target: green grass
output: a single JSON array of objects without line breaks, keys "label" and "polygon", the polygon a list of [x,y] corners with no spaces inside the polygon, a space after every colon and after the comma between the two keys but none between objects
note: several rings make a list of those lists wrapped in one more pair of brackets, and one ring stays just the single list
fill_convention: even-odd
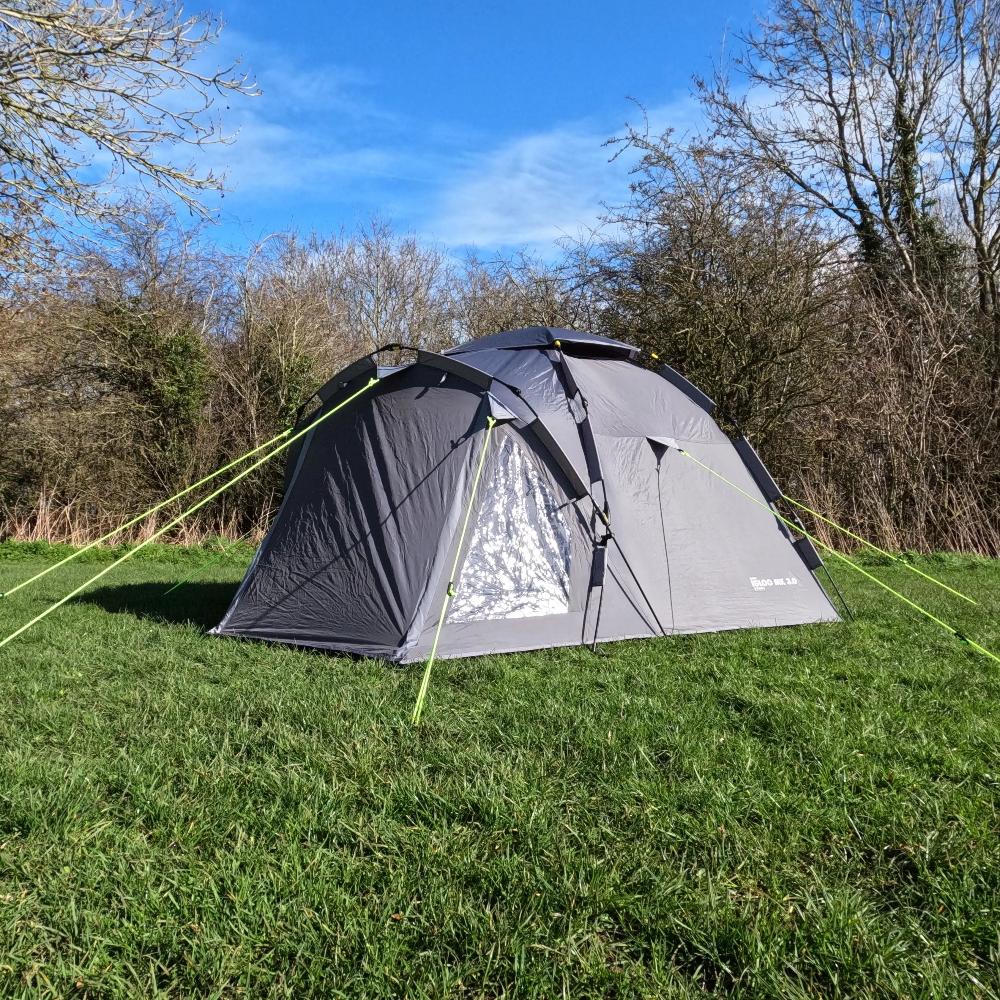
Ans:
[{"label": "green grass", "polygon": [[[248,555],[242,547],[165,600],[162,591],[207,558],[209,550],[162,549],[141,555],[0,652],[0,995],[29,997],[682,997],[708,994],[785,997],[997,997],[1000,951],[1000,668],[842,571],[839,575],[860,613],[853,624],[721,634],[609,645],[601,658],[579,648],[442,663],[437,666],[422,727],[408,724],[421,671],[205,637],[202,629],[219,618]],[[992,648],[1000,647],[1000,562],[943,556],[919,564],[983,602],[974,609],[895,567],[867,565]],[[0,603],[3,635],[94,572],[108,553],[96,552]],[[56,548],[0,545],[0,590],[60,556]]]}]

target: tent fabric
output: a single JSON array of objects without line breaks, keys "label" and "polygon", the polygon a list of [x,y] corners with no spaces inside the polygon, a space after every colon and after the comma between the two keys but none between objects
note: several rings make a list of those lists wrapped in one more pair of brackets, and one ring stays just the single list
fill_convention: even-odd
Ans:
[{"label": "tent fabric", "polygon": [[[451,584],[455,591],[439,639],[438,657],[452,657],[663,635],[839,620],[836,611],[783,526],[766,508],[767,500],[746,461],[706,410],[673,382],[633,362],[634,348],[590,334],[535,328],[482,338],[453,350],[457,366],[436,355],[381,373],[380,383],[337,416],[314,429],[289,461],[284,502],[221,623],[212,632],[408,662],[428,656],[444,594]],[[462,552],[455,551],[489,417],[496,419]],[[762,508],[684,458],[682,447],[766,505]],[[457,554],[458,579],[447,579]],[[330,395],[316,415],[339,398]]]},{"label": "tent fabric", "polygon": [[486,349],[511,350],[528,347],[549,347],[559,343],[589,349],[602,355],[636,358],[638,349],[626,343],[585,332],[541,327],[531,327],[495,334],[459,345],[444,352],[450,356],[468,353],[478,353]]}]

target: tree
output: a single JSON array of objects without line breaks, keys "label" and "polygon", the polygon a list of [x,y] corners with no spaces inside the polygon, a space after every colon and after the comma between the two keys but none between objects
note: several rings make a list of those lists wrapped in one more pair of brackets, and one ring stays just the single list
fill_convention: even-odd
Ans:
[{"label": "tree", "polygon": [[354,337],[360,337],[367,351],[392,341],[429,349],[450,346],[453,341],[449,287],[451,275],[445,253],[423,244],[413,235],[396,236],[389,225],[377,219],[356,231],[350,239],[325,243],[317,257],[317,266],[327,271],[341,314],[342,321]]},{"label": "tree", "polygon": [[998,332],[993,345],[998,354],[997,366],[1000,371],[1000,214],[1000,24],[1000,12],[985,0],[978,4],[954,0],[956,63],[941,126],[942,149],[953,191],[963,223],[971,238],[975,256],[979,310],[983,316],[991,318]]},{"label": "tree", "polygon": [[130,173],[154,188],[172,195],[197,214],[205,214],[198,195],[221,186],[218,176],[173,161],[175,150],[225,140],[211,108],[220,94],[253,92],[245,77],[230,68],[204,72],[201,57],[218,35],[219,23],[204,13],[186,14],[179,0],[0,0],[0,268],[13,270],[37,253],[44,236],[66,231],[73,222],[104,224],[118,213],[120,204],[106,183],[112,177]]},{"label": "tree", "polygon": [[700,87],[718,139],[746,161],[780,172],[808,203],[820,207],[855,235],[862,260],[880,281],[902,280],[911,291],[931,292],[945,284],[958,263],[957,247],[938,210],[940,198],[953,186],[967,231],[975,239],[985,304],[997,263],[995,178],[999,155],[997,13],[987,0],[778,0],[770,17],[741,39],[745,49],[735,65],[749,87],[737,90],[723,72]]},{"label": "tree", "polygon": [[724,151],[703,145],[681,146],[668,133],[656,138],[632,129],[623,142],[641,155],[633,174],[631,201],[611,216],[615,235],[592,260],[592,287],[604,306],[598,313],[606,332],[637,344],[676,367],[715,398],[723,415],[766,442],[800,410],[817,406],[829,392],[828,368],[836,363],[838,307],[842,283],[835,246],[813,210],[803,209],[795,191],[779,173],[748,165]]},{"label": "tree", "polygon": [[590,312],[591,301],[572,258],[563,265],[554,265],[521,253],[487,262],[471,256],[466,262],[463,273],[456,276],[455,299],[459,329],[463,337],[474,339],[504,330],[537,325],[553,327],[586,329],[591,327],[595,319]]}]

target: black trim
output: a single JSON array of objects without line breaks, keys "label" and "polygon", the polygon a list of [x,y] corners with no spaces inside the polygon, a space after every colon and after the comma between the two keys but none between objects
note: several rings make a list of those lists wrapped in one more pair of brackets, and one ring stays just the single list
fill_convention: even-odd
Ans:
[{"label": "black trim", "polygon": [[558,345],[572,348],[572,353],[583,356],[618,357],[634,360],[640,351],[632,345],[587,332],[547,327],[527,327],[516,330],[500,332],[460,344],[448,349],[449,356],[486,350],[518,350],[525,349],[544,350]]},{"label": "black trim", "polygon": [[794,541],[793,545],[807,567],[811,571],[815,571],[824,565],[823,561],[810,541],[807,537],[803,536]]},{"label": "black trim", "polygon": [[[774,507],[784,496],[748,439],[744,435],[733,441],[734,447],[754,481],[770,505]],[[788,518],[800,532],[800,536],[795,538],[785,521],[777,518],[780,530],[791,540],[793,547],[806,567],[812,574],[832,605],[832,599],[816,575],[818,570],[825,567],[825,563],[812,542],[807,536],[805,528],[797,514],[793,510]],[[836,590],[849,614],[850,610],[839,589],[827,570],[827,575]]]},{"label": "black trim", "polygon": [[764,465],[756,451],[744,435],[733,442],[735,449],[760,490],[768,501],[772,503],[782,498],[782,492]]},{"label": "black trim", "polygon": [[824,561],[808,536],[805,527],[797,514],[793,511],[789,514],[789,518],[795,525],[801,534],[800,538],[793,543],[800,556],[809,569],[815,573],[817,568],[825,566]]},{"label": "black trim", "polygon": [[581,478],[551,433],[536,414],[536,419],[527,425],[527,429],[531,430],[554,459],[567,479],[575,494],[574,499],[578,500],[591,495],[589,491]]},{"label": "black trim", "polygon": [[493,382],[493,377],[478,369],[459,361],[452,357],[424,351],[417,350],[417,363],[443,371],[463,378],[485,391],[489,390]]},{"label": "black trim", "polygon": [[[600,485],[604,508],[599,507],[591,489],[587,493],[604,522],[605,532],[603,537],[594,536],[594,561],[598,560],[598,551],[605,550],[609,542],[614,542],[621,559],[650,610],[662,636],[667,634],[650,600],[611,528],[611,518],[596,439],[589,417],[588,402],[573,379],[561,348],[557,348],[557,361],[548,355],[553,368],[561,379],[568,398],[570,398],[569,385],[573,386],[572,395],[577,396],[583,408],[583,419],[576,421],[592,487]],[[596,650],[601,607],[603,603],[603,588],[602,584],[592,648]],[[592,563],[592,580],[594,570]]]},{"label": "black trim", "polygon": [[591,495],[578,473],[533,406],[524,397],[519,388],[501,379],[492,376],[451,356],[436,354],[432,352],[417,351],[417,362],[460,377],[488,392],[494,383],[501,385],[511,391],[514,396],[525,404],[534,416],[534,420],[525,424],[525,429],[530,429],[549,453],[561,470],[575,493],[575,500]]},{"label": "black trim", "polygon": [[518,399],[524,402],[534,416],[534,420],[525,424],[525,429],[530,429],[553,458],[575,492],[575,499],[592,496],[573,465],[543,422],[535,409],[524,397],[519,388],[448,355],[442,355],[418,349],[416,363],[424,365],[464,379],[488,393],[494,383],[504,386]]},{"label": "black trim", "polygon": [[302,402],[296,411],[295,420],[292,430],[297,430],[306,422],[305,415],[311,400],[318,399],[320,403],[309,412],[309,419],[315,417],[330,401],[338,398],[350,387],[362,378],[366,380],[377,378],[378,368],[370,355],[355,361],[331,378]]},{"label": "black trim", "polygon": [[605,522],[609,519],[609,511],[603,477],[603,470],[596,444],[596,440],[589,417],[588,404],[573,376],[569,366],[565,361],[565,356],[559,347],[546,354],[562,384],[568,401],[577,398],[584,414],[580,420],[571,412],[577,427],[591,485],[590,494],[595,501],[594,489],[599,486]]},{"label": "black trim", "polygon": [[350,383],[363,376],[370,378],[377,377],[377,366],[371,354],[354,362],[323,385],[312,395],[319,398],[322,404],[326,403]]}]

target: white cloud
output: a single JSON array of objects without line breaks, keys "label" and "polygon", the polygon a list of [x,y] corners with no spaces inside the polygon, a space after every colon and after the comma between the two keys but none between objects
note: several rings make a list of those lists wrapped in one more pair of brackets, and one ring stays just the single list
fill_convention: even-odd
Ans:
[{"label": "white cloud", "polygon": [[430,234],[448,245],[496,246],[548,244],[597,223],[603,201],[613,187],[610,175],[622,174],[608,165],[609,151],[601,146],[607,135],[588,128],[562,127],[543,133],[516,138],[494,149],[471,155],[453,177],[445,179],[445,188],[439,195],[434,218],[427,220]]},{"label": "white cloud", "polygon": [[[491,149],[468,155],[459,168],[444,180],[437,202],[422,228],[447,245],[488,247],[527,246],[540,251],[553,246],[560,238],[578,236],[598,225],[607,205],[622,201],[627,195],[628,168],[635,162],[626,155],[610,163],[614,149],[604,145],[609,136],[622,131],[621,123],[584,122],[516,138]],[[671,127],[681,134],[697,129],[700,118],[696,102],[686,97],[648,111],[648,123],[652,134]]]}]

